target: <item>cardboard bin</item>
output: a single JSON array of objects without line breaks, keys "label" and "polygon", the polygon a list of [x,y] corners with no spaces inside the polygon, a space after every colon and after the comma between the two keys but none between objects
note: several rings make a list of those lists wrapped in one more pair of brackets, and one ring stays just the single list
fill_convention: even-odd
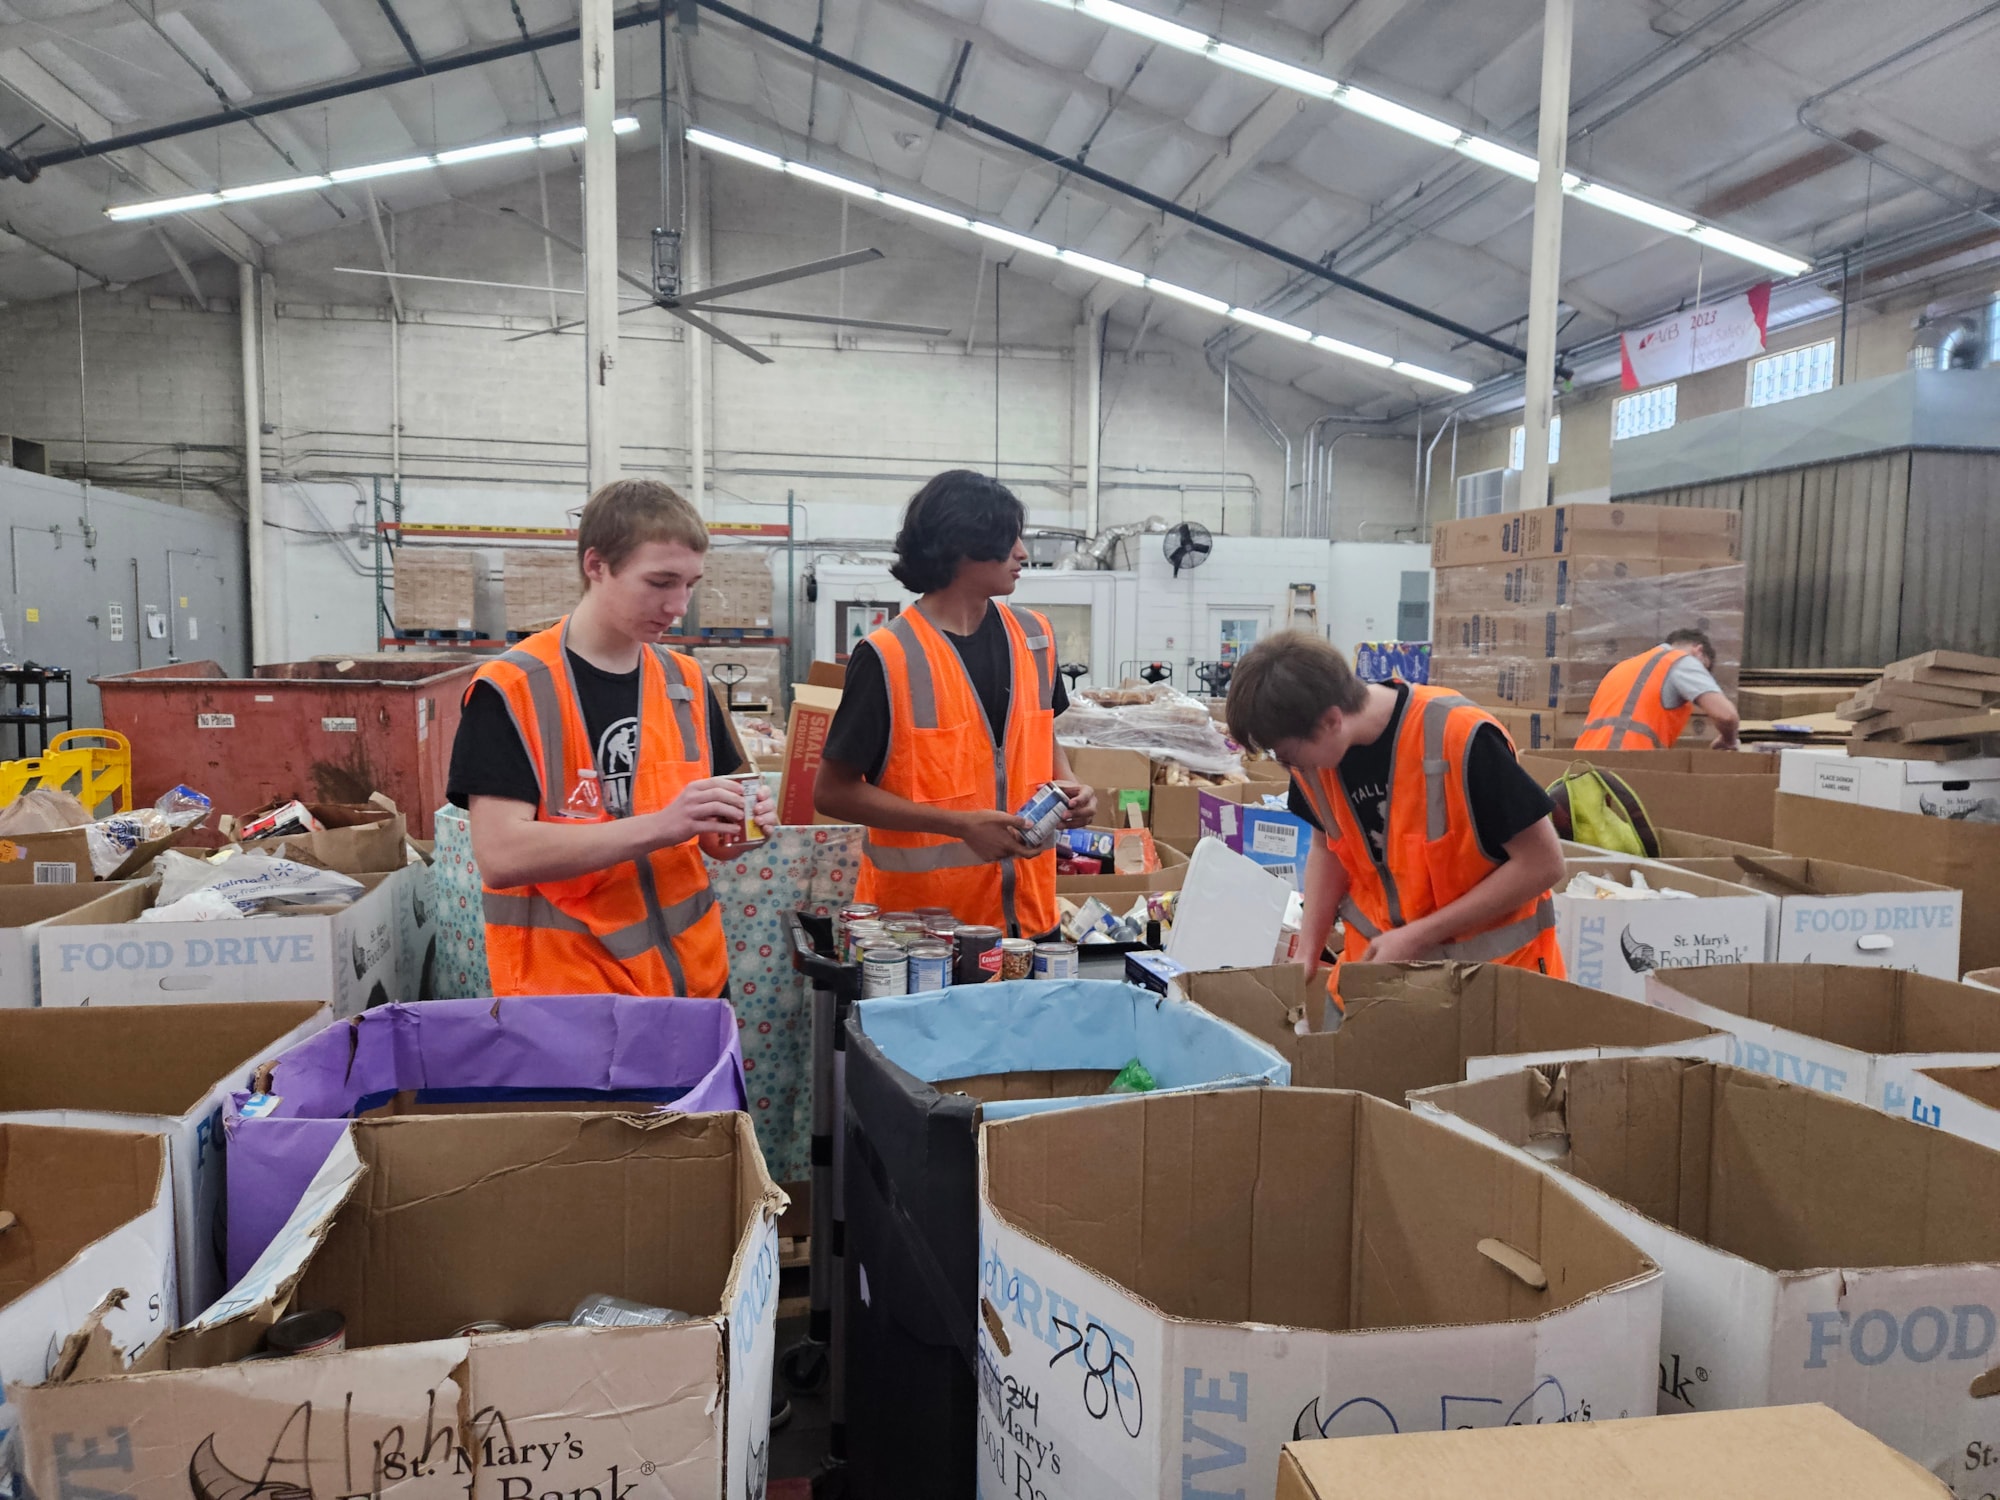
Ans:
[{"label": "cardboard bin", "polygon": [[1645,1417],[1611,1424],[1523,1427],[1287,1443],[1280,1466],[1277,1500],[1531,1500],[1946,1500],[1948,1489],[1912,1462],[1822,1405]]},{"label": "cardboard bin", "polygon": [[2000,1409],[1982,1397],[2000,1334],[2000,1224],[1987,1207],[2000,1195],[2000,1153],[1797,1085],[1716,1064],[1670,1059],[1626,1059],[1572,1064],[1426,1091],[1411,1101],[1414,1111],[1543,1168],[1638,1245],[1666,1274],[1657,1400],[1661,1413],[1821,1402],[1947,1481],[1966,1500],[1992,1492],[1981,1454],[2000,1452]]},{"label": "cardboard bin", "polygon": [[1960,819],[1983,801],[2000,797],[2000,757],[1980,757],[1948,761],[1921,761],[1869,755],[1849,755],[1841,748],[1797,747],[1781,750],[1781,792],[1945,819]]},{"label": "cardboard bin", "polygon": [[1778,769],[1773,756],[1702,749],[1674,749],[1658,751],[1589,751],[1572,755],[1522,754],[1521,765],[1545,787],[1579,760],[1619,774],[1640,798],[1655,828],[1666,827],[1762,845],[1772,844]]},{"label": "cardboard bin", "polygon": [[44,1006],[115,1006],[231,1000],[306,1000],[330,1003],[340,1019],[405,996],[401,959],[406,882],[418,878],[407,868],[393,873],[362,876],[363,893],[347,906],[302,906],[234,921],[125,922],[44,927],[38,936]]},{"label": "cardboard bin", "polygon": [[1655,1263],[1542,1171],[1364,1094],[1268,1088],[1159,1097],[985,1124],[982,1136],[979,1494],[989,1500],[1035,1491],[1057,1496],[1272,1495],[1283,1443],[1294,1438],[1620,1418],[1652,1410],[1662,1287]]},{"label": "cardboard bin", "polygon": [[1185,973],[1175,981],[1181,994],[1274,1048],[1290,1062],[1294,1087],[1354,1089],[1401,1105],[1411,1090],[1517,1069],[1531,1061],[1652,1053],[1728,1060],[1731,1043],[1727,1033],[1644,1004],[1525,970],[1497,965],[1421,964],[1348,964],[1341,971],[1346,1013],[1335,1030],[1322,1029],[1328,1020],[1326,991],[1294,963],[1264,968]]},{"label": "cardboard bin", "polygon": [[37,1007],[40,1003],[38,934],[45,926],[86,925],[129,921],[151,904],[151,889],[139,882],[109,882],[74,885],[14,886],[0,885],[0,1009]]},{"label": "cardboard bin", "polygon": [[857,1495],[968,1497],[975,1487],[977,1390],[972,1372],[979,1242],[976,1132],[981,1120],[1102,1100],[1114,1073],[1137,1055],[1167,1089],[1287,1083],[1289,1068],[1276,1052],[1192,1005],[1111,982],[996,982],[915,997],[862,1001],[848,1021],[846,1055],[845,1225],[848,1467]]},{"label": "cardboard bin", "polygon": [[1738,884],[1763,894],[1767,902],[1767,949],[1772,961],[1783,963],[1834,963],[1906,970],[1949,980],[1958,977],[1963,893],[1905,876],[1828,861],[1773,854],[1768,857],[1678,858],[1661,861],[1666,865]]},{"label": "cardboard bin", "polygon": [[1818,799],[1781,793],[1776,800],[1775,830],[1771,841],[1786,852],[1889,870],[1964,892],[1961,956],[1966,967],[1976,969],[2000,965],[2000,826],[1825,802]]},{"label": "cardboard bin", "polygon": [[[1646,976],[1656,970],[1762,962],[1768,957],[1766,899],[1745,887],[1694,872],[1620,859],[1566,860],[1564,875],[1553,896],[1559,942],[1571,981],[1636,1000],[1644,999]],[[1640,870],[1655,889],[1669,888],[1690,893],[1693,899],[1670,898],[1631,900],[1568,896],[1563,891],[1573,876],[1584,872],[1629,885],[1632,870]]]},{"label": "cardboard bin", "polygon": [[1649,977],[1646,1000],[1678,1014],[1729,1031],[1734,1040],[1730,1061],[1733,1065],[1902,1114],[1909,1105],[1902,1083],[1908,1068],[1962,1062],[2000,1062],[2000,996],[1979,988],[1917,974],[1822,964],[1766,964],[1654,973]]},{"label": "cardboard bin", "polygon": [[[129,1500],[247,1495],[260,1482],[323,1496],[382,1487],[405,1500],[495,1500],[551,1494],[741,1498],[764,1494],[778,1275],[775,1220],[787,1201],[769,1180],[746,1114],[636,1116],[537,1113],[356,1121],[269,1252],[230,1295],[155,1351],[144,1372],[95,1375],[94,1345],[43,1387],[19,1390],[28,1477],[35,1494],[58,1496],[78,1454],[131,1455],[115,1486]],[[337,1309],[346,1320],[343,1352],[241,1363],[276,1317],[297,1309]],[[535,1328],[602,1292],[690,1313],[691,1321],[647,1328]],[[455,1331],[481,1319],[519,1331],[466,1338]]]},{"label": "cardboard bin", "polygon": [[228,1100],[229,1281],[241,1280],[290,1217],[321,1164],[354,1118],[408,1114],[670,1106],[685,1113],[747,1109],[738,1027],[728,1001],[580,995],[466,999],[383,1006],[268,1056],[250,1086]]},{"label": "cardboard bin", "polygon": [[[0,1121],[0,1201],[17,1223],[0,1237],[0,1491],[20,1494],[19,1401],[30,1384],[47,1376],[56,1353],[101,1307],[104,1331],[121,1358],[137,1357],[169,1333],[175,1324],[173,1195],[165,1145],[158,1135]],[[126,1294],[115,1305],[103,1306],[113,1291]]]},{"label": "cardboard bin", "polygon": [[260,1003],[0,1011],[0,1120],[162,1135],[166,1143],[178,1280],[177,1304],[168,1308],[168,1327],[195,1315],[226,1289],[223,1248],[225,1215],[225,1103],[264,1058],[302,1042],[325,1027],[331,1015],[325,1006],[308,1002]]}]

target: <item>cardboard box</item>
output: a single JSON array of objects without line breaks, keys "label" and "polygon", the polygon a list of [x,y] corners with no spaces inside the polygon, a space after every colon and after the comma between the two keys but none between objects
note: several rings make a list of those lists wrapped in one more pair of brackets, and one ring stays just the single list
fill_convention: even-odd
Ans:
[{"label": "cardboard box", "polygon": [[1822,1405],[1656,1416],[1605,1424],[1499,1428],[1287,1443],[1280,1461],[1277,1500],[1564,1500],[1945,1500],[1950,1491],[1921,1468]]},{"label": "cardboard box", "polygon": [[1578,557],[1484,564],[1439,570],[1434,579],[1437,612],[1453,613],[1477,610],[1543,609],[1569,607],[1603,611],[1657,607],[1656,579],[1660,571],[1659,559],[1639,557]]},{"label": "cardboard box", "polygon": [[1520,1067],[1532,1060],[1653,1053],[1727,1060],[1731,1042],[1724,1032],[1653,1007],[1524,970],[1496,965],[1344,965],[1340,971],[1345,1018],[1330,1017],[1324,984],[1308,980],[1299,964],[1281,964],[1269,968],[1190,972],[1173,981],[1179,993],[1278,1050],[1290,1062],[1294,1087],[1355,1089],[1400,1105],[1410,1091]]},{"label": "cardboard box", "polygon": [[702,581],[695,592],[694,619],[700,629],[737,629],[751,631],[771,631],[775,617],[773,580],[768,555],[760,549],[711,548],[706,557]]},{"label": "cardboard box", "polygon": [[1961,819],[1981,803],[2000,799],[2000,758],[1984,757],[1946,762],[1919,761],[1853,754],[1848,761],[1855,778],[1856,801],[1862,806],[1945,819]]},{"label": "cardboard box", "polygon": [[[1079,904],[1091,896],[1098,896],[1107,905],[1121,910],[1130,905],[1133,895],[1180,890],[1187,871],[1189,856],[1181,850],[1163,842],[1156,835],[1154,845],[1161,867],[1150,873],[1079,875],[1057,873],[1056,893]],[[1115,831],[1098,827],[1097,832],[1109,833]]]},{"label": "cardboard box", "polygon": [[402,997],[398,936],[400,889],[407,872],[359,876],[364,893],[345,907],[300,907],[285,915],[263,915],[223,922],[79,923],[41,929],[38,937],[44,1006],[119,1006],[210,1001],[305,1000],[332,1004],[335,1017],[343,1018]]},{"label": "cardboard box", "polygon": [[1658,612],[1643,593],[1632,604],[1622,601],[1610,608],[1568,606],[1541,610],[1501,610],[1439,617],[1434,628],[1435,654],[1478,654],[1603,661],[1612,664],[1648,650],[1661,640]]},{"label": "cardboard box", "polygon": [[[1663,826],[1760,845],[1772,845],[1777,784],[1774,756],[1700,749],[1658,751],[1593,751],[1582,757],[1598,768],[1616,771],[1639,797],[1656,829]],[[1571,763],[1568,758],[1522,755],[1522,766],[1545,786],[1561,776]],[[1844,862],[1867,864],[1865,857]]]},{"label": "cardboard box", "polygon": [[1732,1065],[1901,1114],[1909,1103],[1894,1081],[1903,1070],[1885,1068],[1884,1059],[1899,1057],[1924,1067],[1940,1062],[2000,1061],[2000,1002],[1980,988],[1918,974],[1826,964],[1764,964],[1650,975],[1647,1002],[1733,1034]]},{"label": "cardboard box", "polygon": [[577,557],[571,550],[530,551],[512,546],[504,555],[503,594],[505,629],[511,633],[540,631],[569,613],[582,596],[583,588]]},{"label": "cardboard box", "polygon": [[[1674,871],[1670,878],[1663,867],[1612,860],[1565,860],[1565,873],[1553,896],[1559,941],[1570,980],[1635,1000],[1647,999],[1646,976],[1656,971],[1730,964],[1761,963],[1768,957],[1765,898],[1741,886],[1692,872]],[[1600,899],[1565,895],[1565,886],[1578,873],[1589,873],[1628,885],[1633,868],[1644,870],[1651,886],[1691,892],[1693,899]]]},{"label": "cardboard box", "polygon": [[2000,990],[2000,967],[1980,970],[1971,970],[1962,976],[1964,983],[1988,989]]},{"label": "cardboard box", "polygon": [[1433,661],[1433,682],[1451,688],[1484,707],[1549,710],[1582,718],[1595,689],[1615,663],[1604,661],[1553,660],[1515,656],[1452,656],[1437,656]]},{"label": "cardboard box", "polygon": [[1765,895],[1768,905],[1768,954],[1777,963],[1827,963],[1898,969],[1950,980],[1958,977],[1963,893],[1905,876],[1827,861],[1781,856],[1668,859],[1665,864],[1741,885]]},{"label": "cardboard box", "polygon": [[[0,1201],[18,1222],[0,1238],[0,1490],[18,1494],[20,1401],[48,1372],[59,1349],[101,1308],[104,1331],[125,1358],[137,1357],[156,1345],[175,1325],[173,1195],[165,1148],[158,1135],[0,1122]],[[121,1289],[125,1295],[113,1305],[104,1305]]]},{"label": "cardboard box", "polygon": [[[1203,837],[1216,837],[1231,849],[1265,868],[1296,890],[1303,890],[1304,873],[1313,838],[1319,835],[1312,825],[1288,811],[1223,798],[1204,792],[1200,798],[1200,832]],[[1283,796],[1281,792],[1258,787],[1251,795]]]},{"label": "cardboard box", "polygon": [[[407,1500],[463,1500],[470,1485],[495,1499],[569,1491],[739,1498],[764,1493],[778,1275],[776,1219],[787,1202],[768,1177],[745,1114],[645,1117],[540,1113],[396,1118],[355,1122],[279,1241],[228,1298],[168,1341],[163,1370],[91,1378],[83,1369],[20,1392],[29,1480],[37,1494],[57,1495],[78,1454],[131,1455],[116,1484],[128,1500],[185,1500],[189,1492],[233,1495],[234,1475],[284,1472],[302,1493],[344,1491],[351,1462],[360,1488],[384,1481]],[[337,1308],[345,1317],[345,1351],[239,1365],[274,1319],[293,1308]],[[660,1327],[535,1329],[601,1292],[688,1312],[692,1320]],[[524,1331],[466,1339],[453,1331],[482,1318]]]},{"label": "cardboard box", "polygon": [[1740,510],[1702,507],[1662,506],[1657,508],[1656,518],[1663,554],[1680,557],[1711,557],[1719,559],[1740,560],[1742,553],[1742,514]]},{"label": "cardboard box", "polygon": [[[0,839],[0,885],[42,885],[87,884],[100,878],[95,875],[87,832],[81,828],[37,834],[13,835]],[[120,881],[134,877],[146,868],[159,854],[193,832],[191,827],[137,845],[104,881]]]},{"label": "cardboard box", "polygon": [[39,1006],[40,1002],[38,938],[43,927],[129,921],[151,904],[151,888],[141,882],[108,882],[77,885],[33,886],[0,886],[0,1010]]},{"label": "cardboard box", "polygon": [[1788,852],[1890,870],[1964,892],[1961,958],[1968,969],[2000,966],[2000,826],[1929,817],[1856,806],[1836,806],[1814,799],[1780,794],[1776,799],[1775,830],[1769,841]]},{"label": "cardboard box", "polygon": [[1544,709],[1522,709],[1489,707],[1488,711],[1506,729],[1518,752],[1565,749],[1573,747],[1587,716]]},{"label": "cardboard box", "polygon": [[480,555],[473,550],[402,546],[392,551],[393,571],[391,613],[397,631],[405,636],[419,631],[468,632],[473,630],[478,576],[482,570]]},{"label": "cardboard box", "polygon": [[[1598,558],[1649,558],[1662,554],[1659,507],[1586,503],[1531,508],[1520,511],[1440,523],[1433,528],[1432,566],[1438,569],[1523,559],[1550,559],[1575,556]],[[1683,538],[1696,554],[1716,546],[1714,536],[1689,533]]]},{"label": "cardboard box", "polygon": [[240,1280],[283,1228],[350,1118],[397,1114],[553,1109],[566,1112],[670,1106],[683,1113],[747,1109],[736,1019],[727,1001],[597,994],[457,999],[385,1006],[262,1054],[259,1065],[227,1096],[228,1280]]},{"label": "cardboard box", "polygon": [[1664,1270],[1666,1291],[1657,1398],[1661,1413],[1822,1402],[1972,1497],[1991,1491],[1981,1460],[2000,1436],[2000,1413],[1979,1397],[2000,1329],[1993,1306],[2000,1283],[2000,1223],[1982,1207],[2000,1194],[2000,1153],[1820,1093],[1717,1064],[1669,1059],[1626,1059],[1572,1064],[1425,1092],[1411,1107],[1479,1142],[1504,1146],[1520,1164],[1539,1159],[1595,1212],[1604,1215]]},{"label": "cardboard box", "polygon": [[1885,1094],[1894,1094],[1904,1101],[1900,1115],[1917,1123],[1936,1128],[1993,1149],[2000,1149],[2000,1062],[1980,1064],[1926,1062],[1920,1059],[1886,1058],[1880,1062]]},{"label": "cardboard box", "polygon": [[1281,1445],[1299,1436],[1565,1421],[1643,1413],[1653,1405],[1661,1286],[1657,1268],[1540,1171],[1364,1095],[1292,1088],[1149,1097],[986,1124],[982,1144],[979,1492],[987,1500],[1029,1493],[1095,1497],[1273,1493]]},{"label": "cardboard box", "polygon": [[[784,652],[780,647],[741,644],[697,647],[686,652],[700,664],[719,704],[764,705],[765,711],[775,714],[782,705],[785,670]],[[741,667],[745,675],[731,683],[716,673],[718,667],[724,668],[727,676],[735,677],[735,668]]]},{"label": "cardboard box", "polygon": [[324,1029],[331,1016],[324,1004],[289,1002],[0,1011],[0,1121],[156,1133],[166,1140],[178,1274],[178,1306],[168,1308],[171,1323],[193,1317],[224,1291],[224,1107],[232,1091],[246,1086],[259,1063]]},{"label": "cardboard box", "polygon": [[831,663],[813,662],[807,683],[794,683],[778,802],[779,822],[784,825],[808,825],[836,821],[818,815],[813,804],[814,787],[823,755],[824,745],[842,695],[845,669]]},{"label": "cardboard box", "polygon": [[1220,1089],[1284,1083],[1290,1076],[1279,1054],[1179,998],[1158,1000],[1125,984],[1082,982],[999,982],[919,996],[863,1001],[846,1022],[846,1162],[866,1164],[844,1178],[846,1284],[834,1292],[845,1301],[848,1367],[868,1374],[848,1385],[849,1477],[853,1494],[891,1497],[970,1496],[975,1488],[978,1391],[972,1341],[978,1315],[979,1245],[978,1129],[981,1120],[1101,1101],[1118,1068],[1137,1055],[1165,1087]]}]

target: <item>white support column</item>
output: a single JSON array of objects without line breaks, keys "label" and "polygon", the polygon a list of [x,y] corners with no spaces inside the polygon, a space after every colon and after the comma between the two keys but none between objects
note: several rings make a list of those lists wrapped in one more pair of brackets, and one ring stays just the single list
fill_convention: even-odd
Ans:
[{"label": "white support column", "polygon": [[259,360],[257,278],[256,267],[246,261],[238,264],[246,510],[246,555],[249,589],[249,628],[251,664],[260,665],[268,659],[265,606],[264,507],[262,481],[262,410]]},{"label": "white support column", "polygon": [[[710,377],[711,340],[703,333],[684,324],[681,330],[686,361],[691,493],[687,497],[706,520],[710,514],[708,497],[709,437],[708,408]],[[686,229],[682,247],[682,285],[701,286],[709,281],[707,229],[708,223],[707,176],[701,151],[686,151],[683,156]]]},{"label": "white support column", "polygon": [[613,0],[581,0],[581,48],[583,73],[584,159],[587,395],[586,404],[588,485],[591,491],[617,477],[621,467],[615,384],[618,347],[617,212]]},{"label": "white support column", "polygon": [[1556,325],[1560,287],[1563,202],[1562,180],[1566,167],[1572,41],[1575,0],[1546,0],[1539,126],[1539,166],[1535,192],[1525,379],[1524,454],[1520,493],[1523,506],[1541,506],[1548,500],[1548,433],[1553,420]]},{"label": "white support column", "polygon": [[1074,330],[1073,351],[1075,366],[1072,456],[1073,482],[1081,484],[1084,502],[1081,523],[1087,535],[1096,536],[1100,521],[1100,498],[1099,481],[1102,410],[1101,376],[1102,356],[1102,319],[1091,315]]}]

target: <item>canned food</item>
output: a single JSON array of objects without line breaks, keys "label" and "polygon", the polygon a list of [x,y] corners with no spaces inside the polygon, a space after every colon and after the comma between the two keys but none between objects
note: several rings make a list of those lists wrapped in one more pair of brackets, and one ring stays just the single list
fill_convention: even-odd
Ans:
[{"label": "canned food", "polygon": [[757,797],[764,786],[762,773],[750,772],[731,775],[727,779],[737,783],[741,790],[744,802],[743,832],[743,842],[748,845],[756,845],[768,841],[768,833],[753,815]]},{"label": "canned food", "polygon": [[507,1333],[513,1331],[507,1324],[491,1320],[479,1320],[465,1324],[453,1332],[452,1337],[468,1337],[478,1335],[487,1335]]},{"label": "canned food", "polygon": [[1021,831],[1022,841],[1032,847],[1045,847],[1068,813],[1070,805],[1067,795],[1053,782],[1043,784],[1031,798],[1018,812],[1031,826]]},{"label": "canned food", "polygon": [[907,951],[894,945],[868,948],[862,955],[862,998],[874,998],[908,993],[909,961]]},{"label": "canned food", "polygon": [[943,940],[949,940],[955,937],[960,924],[956,917],[948,913],[934,915],[926,915],[924,919],[925,929],[930,936]]},{"label": "canned food", "polygon": [[923,921],[928,927],[938,921],[947,921],[956,926],[957,920],[949,908],[932,906],[916,908],[913,915]]},{"label": "canned food", "polygon": [[274,1322],[266,1332],[264,1340],[267,1350],[278,1356],[306,1355],[339,1352],[345,1349],[345,1318],[338,1310],[317,1309],[293,1313]]},{"label": "canned food", "polygon": [[953,952],[951,944],[927,940],[908,949],[908,985],[910,993],[923,993],[948,987],[952,983]]},{"label": "canned food", "polygon": [[1076,945],[1063,942],[1050,942],[1035,945],[1032,977],[1037,980],[1073,979],[1078,975],[1078,950]]},{"label": "canned food", "polygon": [[954,970],[954,984],[977,984],[993,979],[999,970],[999,944],[1003,935],[998,927],[974,925],[960,925],[954,933],[956,952]]},{"label": "canned food", "polygon": [[1021,938],[1002,938],[998,945],[1000,958],[999,977],[1004,980],[1024,980],[1032,977],[1035,959],[1036,945],[1032,940]]},{"label": "canned food", "polygon": [[855,923],[846,930],[843,962],[858,963],[865,948],[882,946],[887,940],[886,930],[880,922],[866,921]]}]

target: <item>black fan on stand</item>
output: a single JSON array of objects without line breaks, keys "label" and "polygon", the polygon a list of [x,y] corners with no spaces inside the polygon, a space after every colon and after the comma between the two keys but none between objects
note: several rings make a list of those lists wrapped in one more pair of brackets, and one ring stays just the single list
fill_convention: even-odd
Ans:
[{"label": "black fan on stand", "polygon": [[1206,561],[1212,551],[1213,543],[1211,534],[1205,526],[1199,523],[1183,521],[1164,533],[1163,544],[1164,553],[1177,578],[1183,570],[1197,567]]}]

